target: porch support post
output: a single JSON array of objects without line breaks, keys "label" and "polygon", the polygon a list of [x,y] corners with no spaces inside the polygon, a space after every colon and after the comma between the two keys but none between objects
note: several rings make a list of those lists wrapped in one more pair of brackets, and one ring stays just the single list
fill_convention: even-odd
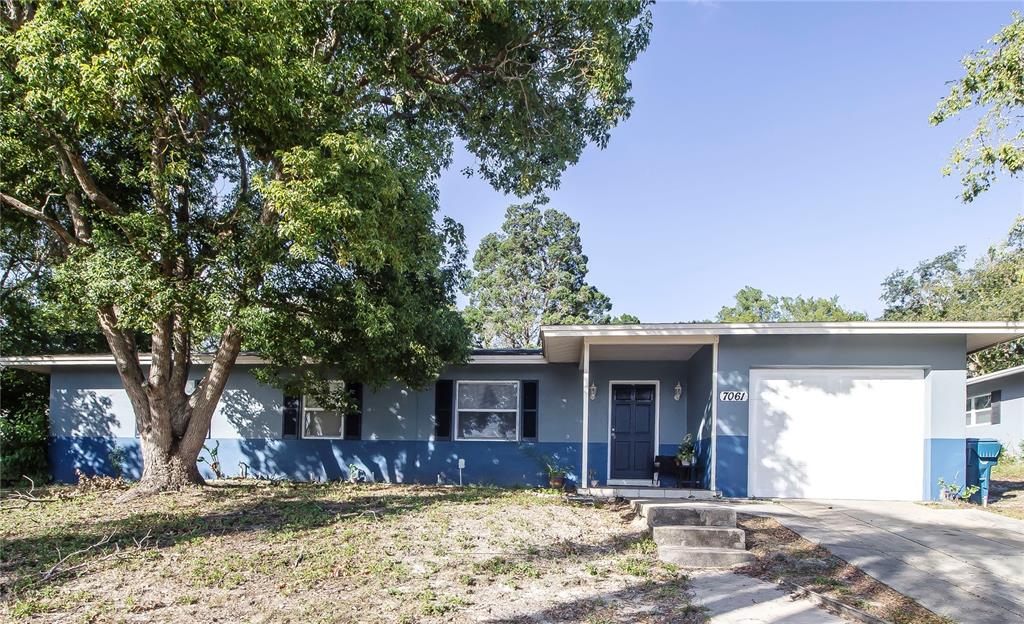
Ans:
[{"label": "porch support post", "polygon": [[717,490],[717,420],[718,390],[718,367],[719,345],[719,337],[715,335],[712,347],[712,375],[711,430],[710,471],[709,489],[713,492]]},{"label": "porch support post", "polygon": [[582,395],[583,399],[582,424],[582,470],[580,478],[584,487],[589,487],[589,454],[588,450],[589,442],[589,407],[590,399],[589,395],[590,377],[590,346],[588,338],[584,338],[581,360],[582,376]]}]

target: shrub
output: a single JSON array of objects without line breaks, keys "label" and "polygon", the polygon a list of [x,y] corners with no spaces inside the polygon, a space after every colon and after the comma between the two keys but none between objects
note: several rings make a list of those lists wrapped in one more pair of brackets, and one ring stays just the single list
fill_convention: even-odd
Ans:
[{"label": "shrub", "polygon": [[39,483],[50,479],[47,455],[48,437],[48,377],[20,370],[7,369],[0,372],[0,385],[2,389],[0,396],[0,483],[8,485],[20,482],[24,474]]}]

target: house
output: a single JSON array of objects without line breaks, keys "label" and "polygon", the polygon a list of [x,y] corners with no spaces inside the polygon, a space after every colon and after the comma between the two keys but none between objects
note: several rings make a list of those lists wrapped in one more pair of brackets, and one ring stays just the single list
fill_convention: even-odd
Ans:
[{"label": "house", "polygon": [[967,395],[966,414],[967,438],[990,438],[999,440],[1011,453],[1018,455],[1024,454],[1024,373],[1024,365],[1015,367],[967,379]]},{"label": "house", "polygon": [[[388,482],[538,484],[545,480],[540,457],[554,457],[580,486],[636,487],[673,485],[668,478],[654,482],[653,459],[656,454],[673,455],[687,432],[695,437],[699,487],[726,496],[917,500],[938,498],[938,480],[963,483],[966,431],[962,409],[967,382],[965,354],[1024,335],[1024,324],[985,322],[845,322],[841,323],[591,325],[543,327],[540,350],[478,351],[467,365],[448,367],[432,387],[416,390],[393,384],[379,389],[349,384],[361,408],[350,415],[322,409],[309,397],[291,396],[258,382],[251,373],[262,361],[254,355],[240,356],[217,410],[209,434],[225,473],[296,479],[343,479],[353,465],[371,479]],[[119,446],[127,472],[138,475],[140,460],[133,414],[109,355],[6,357],[1,363],[51,373],[51,459],[56,480],[73,481],[76,467],[86,473],[110,471],[110,450]],[[207,358],[197,355],[193,379],[201,378]]]}]

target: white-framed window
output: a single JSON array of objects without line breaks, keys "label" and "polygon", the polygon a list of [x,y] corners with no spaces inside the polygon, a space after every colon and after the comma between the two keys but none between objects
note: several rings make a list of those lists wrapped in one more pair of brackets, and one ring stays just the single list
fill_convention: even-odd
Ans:
[{"label": "white-framed window", "polygon": [[[303,423],[302,438],[344,439],[344,426],[345,414],[342,410],[328,409],[320,406],[315,397],[305,393],[302,398]],[[344,381],[329,381],[329,389],[332,394],[344,390],[345,385]]]},{"label": "white-framed window", "polygon": [[973,425],[986,425],[991,423],[992,413],[991,393],[968,397],[966,405],[966,424],[970,426]]},{"label": "white-framed window", "polygon": [[455,414],[455,434],[457,440],[514,441],[519,439],[520,381],[473,381],[458,381],[456,385]]}]

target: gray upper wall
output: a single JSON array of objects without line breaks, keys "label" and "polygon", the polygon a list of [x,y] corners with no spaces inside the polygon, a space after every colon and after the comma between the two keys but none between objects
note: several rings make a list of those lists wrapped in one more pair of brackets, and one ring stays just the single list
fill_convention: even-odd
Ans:
[{"label": "gray upper wall", "polygon": [[[51,378],[51,436],[135,437],[134,417],[129,400],[113,367],[54,368]],[[584,399],[581,372],[575,364],[504,365],[476,364],[446,369],[440,378],[455,380],[536,380],[539,386],[538,441],[578,443],[582,438],[582,403]],[[688,373],[687,362],[593,362],[591,376],[598,389],[596,399],[590,402],[591,425],[590,438],[592,442],[606,442],[608,426],[608,383],[613,380],[657,380],[660,385],[660,439],[663,444],[677,445],[687,431]],[[283,394],[281,390],[259,383],[252,375],[252,366],[239,366],[232,372],[211,424],[211,438],[281,438],[283,422]],[[434,433],[434,385],[419,391],[394,384],[376,390],[364,388],[362,434],[363,440],[431,440]],[[674,388],[677,382],[684,388],[679,401],[674,399]],[[202,367],[197,367],[189,377],[195,379],[203,375]]]},{"label": "gray upper wall", "polygon": [[[750,368],[767,367],[910,367],[924,369],[931,415],[927,420],[927,437],[932,438],[964,438],[963,396],[966,382],[966,339],[961,335],[825,336],[722,336],[719,343],[718,390],[748,390]],[[718,428],[721,435],[748,436],[748,402],[720,402],[718,406]]]},{"label": "gray upper wall", "polygon": [[997,439],[1013,453],[1020,454],[1024,451],[1019,445],[1024,438],[1024,373],[1017,374],[972,384],[967,387],[966,396],[973,396],[991,393],[996,390],[1002,390],[1000,414],[1000,423],[995,425],[966,426],[967,436],[973,438],[990,438]]}]

